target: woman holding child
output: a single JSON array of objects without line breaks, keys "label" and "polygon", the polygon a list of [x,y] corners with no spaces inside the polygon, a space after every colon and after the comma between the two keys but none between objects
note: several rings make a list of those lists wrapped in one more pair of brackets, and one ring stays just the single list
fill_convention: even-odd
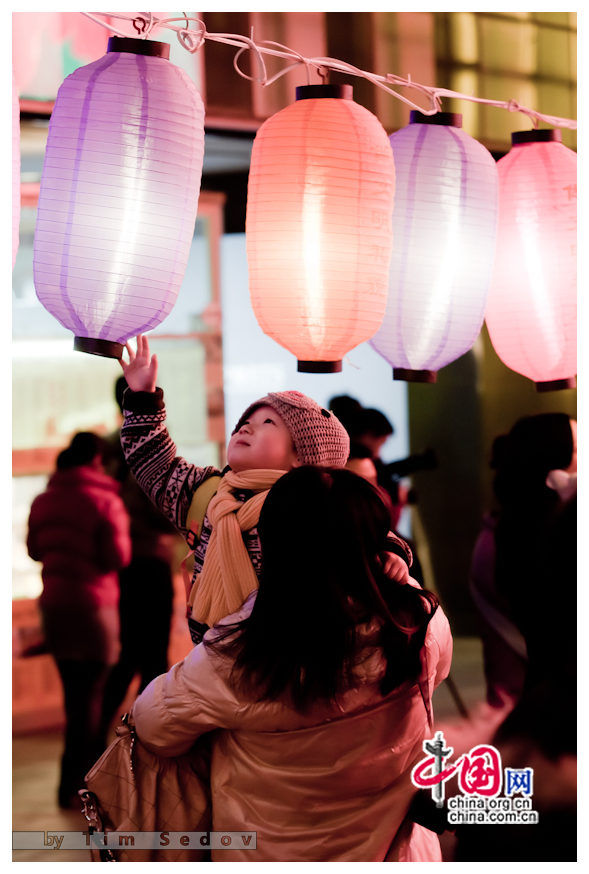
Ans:
[{"label": "woman holding child", "polygon": [[[187,752],[201,735],[212,731],[211,787],[214,831],[256,831],[256,849],[212,850],[212,861],[441,861],[437,835],[412,822],[408,814],[414,791],[410,778],[411,768],[423,755],[423,739],[432,737],[431,694],[450,669],[451,639],[448,623],[434,596],[407,579],[407,568],[389,551],[404,544],[390,539],[388,510],[371,484],[343,468],[349,447],[344,429],[333,415],[296,391],[269,394],[244,412],[228,446],[229,466],[204,518],[199,545],[202,551],[193,606],[204,626],[204,640],[167,673],[155,679],[135,702],[132,716],[140,741],[157,754],[173,757]],[[208,474],[177,458],[164,424],[163,403],[155,391],[154,383],[128,399],[129,411],[123,444],[141,482],[184,530],[191,493]],[[245,552],[253,572],[243,580],[228,579],[241,568]],[[133,359],[125,368],[129,386],[133,386]],[[159,449],[159,463],[147,452],[145,443]],[[156,369],[147,352],[140,367]],[[207,598],[199,598],[203,579],[209,585]]]}]

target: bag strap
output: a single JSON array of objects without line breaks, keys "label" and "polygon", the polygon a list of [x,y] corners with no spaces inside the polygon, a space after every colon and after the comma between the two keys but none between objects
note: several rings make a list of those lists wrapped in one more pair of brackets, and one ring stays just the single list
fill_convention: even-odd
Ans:
[{"label": "bag strap", "polygon": [[[414,822],[440,835],[448,828],[445,811],[440,811],[424,789],[415,789],[409,807],[401,828],[395,833],[383,861],[397,861],[396,857],[388,859],[389,855],[394,852],[395,845],[402,833],[401,829],[405,826],[408,830],[405,836],[410,835]],[[420,653],[421,669],[417,684],[426,710],[428,726],[433,736],[433,717],[429,687],[428,654],[425,639]]]},{"label": "bag strap", "polygon": [[[414,793],[407,816],[409,820],[439,835],[447,831],[455,831],[448,824],[446,811],[438,807],[427,790],[419,789]],[[423,702],[426,710],[429,729],[433,735],[434,731],[433,718],[429,685],[428,656],[425,641],[422,650],[422,669],[418,683]]]},{"label": "bag strap", "polygon": [[188,563],[199,540],[208,506],[211,500],[216,493],[222,478],[220,475],[212,475],[202,482],[194,492],[187,516],[187,525],[188,531],[186,538],[189,548],[188,553],[184,556],[180,566],[185,586],[186,596],[188,601],[192,585],[192,575],[188,569]]},{"label": "bag strap", "polygon": [[202,482],[194,492],[187,516],[187,523],[188,533],[186,537],[187,542],[192,551],[194,550],[199,540],[204,520],[209,503],[217,491],[222,478],[221,475],[212,475]]},{"label": "bag strap", "polygon": [[[86,788],[77,791],[82,807],[82,813],[88,823],[88,835],[90,836],[95,833],[105,833],[99,807],[98,800],[95,794]],[[114,862],[118,861],[113,852],[109,847],[98,847],[100,862]]]},{"label": "bag strap", "polygon": [[[88,834],[91,835],[97,832],[105,833],[104,823],[98,799],[95,793],[86,787],[77,791],[81,804],[82,813],[88,824]],[[130,734],[131,738],[129,753],[129,769],[132,783],[135,779],[133,760],[133,752],[136,739],[136,734],[131,712],[127,712],[122,715],[120,724],[114,728],[118,738]],[[117,858],[109,847],[98,847],[100,862],[118,862]]]},{"label": "bag strap", "polygon": [[422,668],[418,682],[419,689],[424,705],[426,711],[429,729],[433,732],[433,717],[431,703],[431,698],[429,690],[429,676],[428,663],[427,648],[424,641],[421,654]]}]

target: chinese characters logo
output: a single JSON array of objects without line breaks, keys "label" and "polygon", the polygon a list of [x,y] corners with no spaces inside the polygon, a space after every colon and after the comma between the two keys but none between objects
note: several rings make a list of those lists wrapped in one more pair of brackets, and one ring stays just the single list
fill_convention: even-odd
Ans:
[{"label": "chinese characters logo", "polygon": [[[503,784],[503,772],[500,752],[494,746],[487,744],[479,744],[450,764],[449,760],[453,752],[453,747],[446,748],[443,732],[437,731],[434,739],[424,741],[423,746],[424,752],[431,754],[423,759],[413,768],[411,777],[413,784],[419,788],[432,788],[432,796],[438,807],[442,807],[445,795],[444,784],[453,777],[457,775],[459,788],[464,795],[476,795],[480,797],[493,798],[500,794]],[[510,796],[517,792],[531,796],[533,781],[533,768],[519,769],[505,768],[506,794]]]}]

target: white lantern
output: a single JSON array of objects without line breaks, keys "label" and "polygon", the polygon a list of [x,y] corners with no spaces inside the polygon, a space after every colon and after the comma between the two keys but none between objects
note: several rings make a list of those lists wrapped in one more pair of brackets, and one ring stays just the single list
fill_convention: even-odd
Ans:
[{"label": "white lantern", "polygon": [[436,382],[436,371],[470,350],[477,336],[483,321],[495,250],[498,186],[496,164],[488,150],[461,130],[461,115],[439,113],[429,117],[413,110],[410,117],[410,124],[390,137],[396,167],[397,183],[393,216],[393,250],[391,260],[387,308],[381,327],[370,342],[377,352],[392,365],[394,378],[413,381]]}]

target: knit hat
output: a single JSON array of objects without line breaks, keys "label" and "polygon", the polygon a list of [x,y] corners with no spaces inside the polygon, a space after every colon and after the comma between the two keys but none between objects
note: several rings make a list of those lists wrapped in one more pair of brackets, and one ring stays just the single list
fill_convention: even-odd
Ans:
[{"label": "knit hat", "polygon": [[344,427],[333,413],[321,407],[312,399],[296,390],[283,392],[272,392],[250,405],[241,416],[233,432],[236,433],[251,414],[260,406],[269,406],[278,413],[290,432],[298,461],[303,464],[340,467],[344,467],[347,461],[349,452],[349,437]]}]

